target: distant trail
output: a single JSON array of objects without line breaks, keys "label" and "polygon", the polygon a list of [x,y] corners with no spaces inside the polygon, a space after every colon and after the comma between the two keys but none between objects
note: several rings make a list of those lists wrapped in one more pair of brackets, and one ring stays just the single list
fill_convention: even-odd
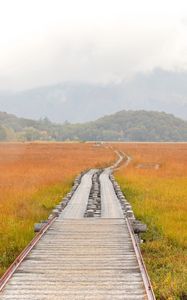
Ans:
[{"label": "distant trail", "polygon": [[[120,165],[124,159],[124,155],[118,152],[118,160],[113,166],[104,170],[101,174],[99,170],[91,170],[82,177],[80,184],[75,191],[69,202],[62,212],[59,211],[59,216],[54,218],[38,236],[32,247],[28,248],[2,278],[0,282],[0,300],[58,300],[62,299],[67,300],[109,300],[142,299],[155,300],[145,268],[128,217],[127,219],[128,207],[121,204],[119,197],[120,193],[119,188],[115,182],[111,178],[112,171]],[[130,163],[130,158],[128,158],[126,164]],[[114,183],[116,187],[114,190]]]}]

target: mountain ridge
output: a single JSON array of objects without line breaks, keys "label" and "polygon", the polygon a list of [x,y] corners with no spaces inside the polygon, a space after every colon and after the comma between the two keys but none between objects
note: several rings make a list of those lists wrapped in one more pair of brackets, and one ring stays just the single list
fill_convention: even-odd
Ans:
[{"label": "mountain ridge", "polygon": [[187,72],[169,72],[158,69],[148,73],[142,73],[138,74],[130,80],[113,83],[100,84],[100,83],[94,84],[83,82],[67,82],[25,90],[23,91],[0,93],[0,110],[9,112],[21,117],[36,119],[46,117],[55,122],[62,123],[67,120],[72,123],[83,122],[87,122],[101,117],[105,114],[112,114],[124,109],[131,110],[163,111],[174,114],[180,118],[187,119]]},{"label": "mountain ridge", "polygon": [[31,141],[35,140],[58,141],[76,140],[79,141],[105,141],[109,140],[114,141],[156,141],[175,141],[187,142],[187,122],[170,114],[163,112],[147,111],[141,110],[137,111],[129,110],[130,111],[123,110],[114,114],[105,116],[94,121],[83,123],[72,124],[68,122],[64,122],[64,124],[52,123],[48,118],[44,118],[37,121],[35,120],[23,118],[19,118],[14,115],[3,112],[0,112],[0,141]]}]

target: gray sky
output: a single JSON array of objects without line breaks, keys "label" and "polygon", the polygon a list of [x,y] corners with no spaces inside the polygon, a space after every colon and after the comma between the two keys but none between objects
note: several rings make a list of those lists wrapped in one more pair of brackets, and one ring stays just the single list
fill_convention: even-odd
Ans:
[{"label": "gray sky", "polygon": [[112,82],[119,82],[132,76],[140,71],[149,71],[157,67],[169,70],[187,70],[187,0],[181,0],[73,0],[0,0],[0,89],[24,89],[71,80],[80,81],[105,83]]}]

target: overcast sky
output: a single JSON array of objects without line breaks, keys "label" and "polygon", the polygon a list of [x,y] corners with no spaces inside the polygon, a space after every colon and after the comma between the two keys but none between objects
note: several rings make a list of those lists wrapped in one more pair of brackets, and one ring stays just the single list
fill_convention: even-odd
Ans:
[{"label": "overcast sky", "polygon": [[157,67],[169,70],[187,70],[187,0],[181,0],[62,0],[0,0],[0,89],[24,89],[71,80],[103,83],[116,82],[129,78],[140,71],[149,71]]}]

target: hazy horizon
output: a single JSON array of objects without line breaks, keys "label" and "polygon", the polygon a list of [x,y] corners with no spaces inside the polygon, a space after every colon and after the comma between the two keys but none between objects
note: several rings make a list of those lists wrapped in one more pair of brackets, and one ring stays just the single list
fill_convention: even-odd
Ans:
[{"label": "hazy horizon", "polygon": [[[76,121],[86,119],[82,107],[87,111],[87,118],[91,119],[123,109],[129,109],[162,110],[186,118],[187,110],[187,2],[183,0],[163,1],[144,0],[140,1],[136,0],[127,1],[123,0],[97,0],[93,1],[89,0],[32,0],[0,0],[0,110],[15,113],[21,116],[37,118],[45,115],[53,120],[62,120],[66,119]],[[80,104],[81,109],[77,117],[73,111]],[[94,107],[94,102],[102,108]]]}]

